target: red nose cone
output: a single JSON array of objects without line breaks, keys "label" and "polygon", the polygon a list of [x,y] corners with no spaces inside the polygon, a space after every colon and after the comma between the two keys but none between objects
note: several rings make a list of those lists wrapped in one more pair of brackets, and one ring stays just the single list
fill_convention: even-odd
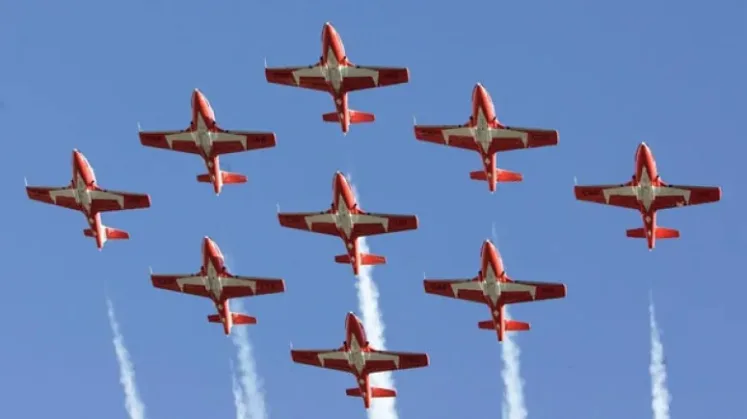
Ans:
[{"label": "red nose cone", "polygon": [[350,329],[352,327],[351,326],[355,325],[360,322],[356,315],[350,311],[348,314],[347,312],[345,324],[346,324],[346,329]]},{"label": "red nose cone", "polygon": [[647,144],[643,141],[638,147],[636,153],[636,158],[643,161],[647,160],[651,155],[651,151]]},{"label": "red nose cone", "polygon": [[490,240],[485,240],[483,243],[481,250],[481,254],[483,257],[491,254],[496,252],[496,248]]}]

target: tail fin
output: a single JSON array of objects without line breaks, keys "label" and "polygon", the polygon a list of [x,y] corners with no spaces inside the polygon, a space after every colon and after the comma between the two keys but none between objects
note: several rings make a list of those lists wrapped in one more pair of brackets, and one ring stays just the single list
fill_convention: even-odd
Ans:
[{"label": "tail fin", "polygon": [[[253,317],[244,314],[236,313],[231,313],[232,319],[232,323],[235,325],[252,325],[257,324],[257,318]],[[209,323],[222,323],[219,314],[213,314],[207,316]]]},{"label": "tail fin", "polygon": [[[519,182],[523,180],[522,174],[515,172],[500,169],[496,169],[497,175],[497,182]],[[470,173],[470,178],[474,180],[487,181],[487,176],[484,170],[480,171],[474,171]]]},{"label": "tail fin", "polygon": [[[397,393],[396,390],[376,387],[371,387],[371,398],[379,398],[396,397]],[[346,395],[353,397],[362,397],[361,388],[351,388],[346,390]]]},{"label": "tail fin", "polygon": [[[130,238],[129,234],[126,231],[109,227],[103,227],[107,240],[126,240]],[[83,232],[86,237],[95,237],[93,230],[89,228],[84,230]]]},{"label": "tail fin", "polygon": [[[517,321],[513,320],[504,320],[504,326],[505,324],[504,330],[509,331],[526,331],[530,330],[530,324],[526,322]],[[495,324],[491,319],[486,321],[482,321],[478,323],[478,328],[486,330],[495,330]]]},{"label": "tail fin", "polygon": [[[680,234],[678,230],[669,228],[661,227],[656,227],[654,231],[654,235],[656,239],[670,239],[679,238]],[[635,229],[630,229],[626,231],[627,237],[634,238],[646,238],[646,230],[643,228],[639,228]]]},{"label": "tail fin", "polygon": [[[375,121],[375,115],[371,113],[362,112],[353,110],[348,110],[350,117],[350,123],[352,124],[367,123]],[[340,122],[340,115],[336,112],[329,113],[323,114],[322,118],[326,122]]]},{"label": "tail fin", "polygon": [[[360,255],[361,260],[360,263],[362,265],[375,265],[386,264],[386,257],[378,255],[362,253]],[[335,256],[335,262],[345,264],[351,263],[351,259],[349,255],[344,254],[342,255]]]},{"label": "tail fin", "polygon": [[[239,184],[247,182],[247,177],[243,174],[221,171],[222,183],[225,184]],[[197,181],[204,183],[212,183],[211,179],[210,174],[202,174],[197,176]]]}]

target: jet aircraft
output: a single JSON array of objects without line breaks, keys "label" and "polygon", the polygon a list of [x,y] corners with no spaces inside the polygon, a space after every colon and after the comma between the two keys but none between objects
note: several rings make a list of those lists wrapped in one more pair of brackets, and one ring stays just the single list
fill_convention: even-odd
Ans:
[{"label": "jet aircraft", "polygon": [[417,229],[418,225],[417,216],[366,212],[361,209],[351,188],[344,175],[339,171],[334,174],[332,189],[332,204],[329,210],[318,212],[278,213],[279,223],[284,227],[340,237],[344,242],[348,253],[334,257],[337,263],[351,263],[355,275],[359,275],[360,265],[372,265],[385,264],[387,259],[383,256],[359,252],[358,238],[368,236],[384,234]]},{"label": "jet aircraft", "polygon": [[225,259],[218,245],[206,235],[202,243],[202,266],[197,274],[151,274],[152,283],[154,287],[202,297],[210,298],[214,303],[218,313],[207,316],[209,323],[222,323],[225,335],[229,335],[233,325],[252,325],[257,323],[257,318],[246,315],[229,311],[229,299],[279,293],[286,291],[283,279],[240,276],[230,274],[225,265]]},{"label": "jet aircraft", "polygon": [[653,250],[657,239],[672,239],[681,237],[679,231],[675,229],[658,226],[656,222],[657,211],[678,207],[716,202],[721,199],[721,191],[720,187],[675,185],[664,182],[657,169],[656,162],[650,149],[646,143],[642,142],[638,147],[635,154],[634,173],[630,182],[622,184],[575,186],[574,191],[577,200],[602,204],[637,210],[641,215],[643,222],[643,228],[629,229],[625,232],[628,238],[646,238],[648,250]]},{"label": "jet aircraft", "polygon": [[151,203],[149,195],[109,190],[99,187],[93,168],[85,156],[75,148],[72,154],[72,179],[69,185],[61,187],[30,186],[26,182],[26,189],[29,199],[66,208],[80,211],[85,215],[90,228],[83,230],[84,236],[95,238],[98,250],[102,250],[107,240],[124,240],[130,237],[128,232],[103,225],[101,219],[101,213],[111,211],[117,211],[146,208],[150,207]]},{"label": "jet aircraft", "polygon": [[504,305],[562,298],[566,297],[566,285],[559,283],[529,282],[514,280],[507,275],[500,254],[490,240],[486,240],[483,244],[481,250],[481,262],[480,269],[476,277],[469,279],[450,279],[444,280],[424,279],[425,292],[431,294],[478,303],[486,304],[490,309],[492,320],[482,321],[477,324],[480,329],[496,331],[499,342],[504,340],[505,331],[530,331],[530,323],[506,319],[504,313]]},{"label": "jet aircraft", "polygon": [[460,125],[415,125],[414,130],[416,139],[427,142],[479,152],[483,163],[483,169],[469,173],[472,180],[487,181],[490,192],[495,192],[498,182],[519,182],[523,180],[522,174],[496,168],[496,153],[514,150],[558,145],[558,131],[536,128],[523,128],[503,125],[497,118],[493,102],[488,92],[479,82],[473,89],[472,96],[472,113],[467,123]]},{"label": "jet aircraft", "polygon": [[407,68],[363,66],[353,64],[347,56],[342,40],[333,26],[328,22],[323,25],[322,36],[322,54],[318,62],[312,65],[288,67],[265,68],[266,79],[270,83],[331,93],[337,110],[323,115],[323,121],[330,122],[336,122],[340,124],[343,134],[347,134],[350,125],[375,121],[374,114],[352,110],[348,106],[348,93],[356,91],[405,83],[409,82],[409,72]]},{"label": "jet aircraft", "polygon": [[315,350],[290,350],[293,362],[350,373],[356,377],[357,387],[345,390],[348,396],[362,398],[366,409],[370,408],[371,398],[396,397],[396,390],[370,386],[369,375],[381,372],[425,367],[429,365],[428,355],[424,353],[417,353],[384,351],[375,349],[370,346],[366,336],[365,330],[359,319],[352,313],[348,313],[346,317],[346,337],[341,347],[337,349]]},{"label": "jet aircraft", "polygon": [[214,111],[208,100],[199,89],[194,89],[192,96],[192,120],[189,127],[183,130],[163,131],[140,131],[139,135],[142,146],[164,149],[199,155],[203,160],[209,172],[197,176],[197,182],[212,183],[215,194],[219,195],[224,184],[239,184],[247,182],[247,176],[221,170],[219,156],[227,154],[275,147],[276,143],[275,133],[269,132],[225,130],[217,124]]}]

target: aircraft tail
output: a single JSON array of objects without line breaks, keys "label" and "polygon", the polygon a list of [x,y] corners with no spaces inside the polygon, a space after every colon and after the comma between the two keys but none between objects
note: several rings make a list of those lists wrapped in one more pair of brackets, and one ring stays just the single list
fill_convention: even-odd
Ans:
[{"label": "aircraft tail", "polygon": [[[515,172],[500,169],[496,169],[497,175],[497,182],[521,182],[523,178],[522,174]],[[488,181],[487,176],[484,170],[474,171],[470,173],[470,178],[474,180],[484,181]]]},{"label": "aircraft tail", "polygon": [[[386,264],[386,257],[378,255],[362,253],[360,255],[361,260],[360,263],[362,265],[375,265]],[[347,264],[351,263],[351,259],[349,255],[345,254],[341,255],[335,256],[335,262],[343,264]]]},{"label": "aircraft tail", "polygon": [[[371,387],[371,398],[381,398],[396,397],[397,393],[396,390],[376,387]],[[362,393],[360,388],[350,388],[346,390],[346,395],[353,397],[362,397]]]},{"label": "aircraft tail", "polygon": [[[126,240],[130,238],[129,233],[126,231],[114,228],[102,226],[107,240]],[[92,229],[88,228],[83,231],[84,235],[87,237],[95,237],[94,233]]]},{"label": "aircraft tail", "polygon": [[[348,110],[350,117],[350,123],[352,124],[367,123],[375,121],[375,115],[371,113],[362,112],[353,110]],[[339,114],[336,112],[330,112],[322,115],[324,122],[341,122]]]},{"label": "aircraft tail", "polygon": [[[669,228],[661,227],[656,227],[654,231],[654,237],[657,239],[672,239],[679,238],[680,234],[678,230]],[[630,229],[626,231],[627,237],[634,238],[646,238],[646,230],[643,228],[639,228],[635,229]]]},{"label": "aircraft tail", "polygon": [[[526,331],[530,330],[530,324],[526,322],[517,321],[513,320],[504,320],[504,331]],[[478,322],[478,328],[485,330],[495,330],[495,324],[493,320],[489,320],[485,321]]]},{"label": "aircraft tail", "polygon": [[[243,314],[237,313],[231,313],[232,321],[233,325],[252,325],[257,324],[257,318]],[[213,314],[206,317],[210,323],[222,323],[219,314]]]},{"label": "aircraft tail", "polygon": [[[223,184],[241,184],[247,182],[247,176],[237,173],[228,172],[224,171],[220,171],[221,176]],[[202,174],[197,176],[197,181],[204,183],[212,183],[211,179],[210,174]]]}]

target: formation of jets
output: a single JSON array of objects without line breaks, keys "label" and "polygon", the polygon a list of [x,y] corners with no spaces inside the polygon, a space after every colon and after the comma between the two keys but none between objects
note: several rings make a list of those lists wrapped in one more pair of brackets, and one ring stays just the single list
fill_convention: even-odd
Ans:
[{"label": "formation of jets", "polygon": [[[484,168],[470,173],[470,178],[487,182],[490,193],[496,192],[498,182],[522,182],[522,174],[496,168],[496,154],[505,151],[558,145],[557,130],[508,126],[498,121],[492,100],[485,87],[478,83],[472,91],[472,112],[467,123],[460,125],[414,125],[414,135],[419,140],[479,152]],[[348,59],[340,36],[330,23],[325,23],[322,32],[322,55],[315,65],[265,69],[267,82],[329,92],[334,100],[337,111],[322,115],[325,122],[339,122],[344,135],[352,124],[374,121],[374,114],[349,109],[347,98],[349,92],[409,82],[409,69],[355,65]],[[720,201],[722,191],[717,187],[670,185],[661,180],[650,148],[642,142],[636,152],[634,174],[630,182],[619,184],[574,187],[576,199],[638,210],[643,218],[643,228],[627,230],[627,237],[646,238],[649,250],[654,248],[656,239],[678,238],[680,231],[656,225],[656,212],[664,209]],[[385,256],[360,252],[358,238],[418,229],[417,215],[366,212],[360,207],[346,178],[338,170],[333,177],[331,207],[326,210],[315,212],[278,213],[279,224],[283,227],[340,237],[347,252],[334,257],[335,262],[350,265],[355,276],[359,275],[362,266],[386,264]],[[477,323],[480,329],[495,331],[498,341],[504,341],[506,331],[528,331],[529,323],[505,318],[504,307],[509,304],[564,298],[567,287],[561,283],[526,282],[513,279],[507,275],[499,252],[490,240],[482,244],[478,276],[455,279],[424,279],[425,293],[485,304],[490,310],[490,319]],[[223,185],[246,183],[246,175],[222,171],[219,159],[220,155],[276,147],[276,138],[273,132],[226,130],[217,124],[214,110],[203,93],[196,88],[192,94],[192,119],[187,129],[168,131],[139,131],[141,145],[199,155],[203,160],[208,172],[197,176],[197,181],[212,184],[215,193],[220,195]],[[221,324],[226,335],[230,335],[233,325],[256,325],[257,318],[229,310],[229,299],[286,292],[284,280],[279,278],[240,276],[228,271],[222,251],[211,238],[203,237],[201,264],[197,273],[150,275],[154,287],[212,299],[217,312],[207,316],[208,322]],[[371,387],[368,375],[380,372],[425,367],[430,364],[426,353],[392,352],[370,347],[362,322],[352,313],[347,313],[345,340],[340,348],[325,350],[290,350],[293,362],[351,373],[356,377],[357,387],[346,390],[347,395],[362,398],[367,409],[372,399],[397,396],[394,389]],[[101,251],[107,240],[130,239],[128,232],[102,225],[101,213],[151,207],[150,197],[145,194],[107,190],[98,185],[92,166],[81,152],[75,149],[72,155],[72,179],[69,185],[58,187],[25,186],[30,199],[83,212],[88,223],[83,235],[95,239],[97,248]]]}]

